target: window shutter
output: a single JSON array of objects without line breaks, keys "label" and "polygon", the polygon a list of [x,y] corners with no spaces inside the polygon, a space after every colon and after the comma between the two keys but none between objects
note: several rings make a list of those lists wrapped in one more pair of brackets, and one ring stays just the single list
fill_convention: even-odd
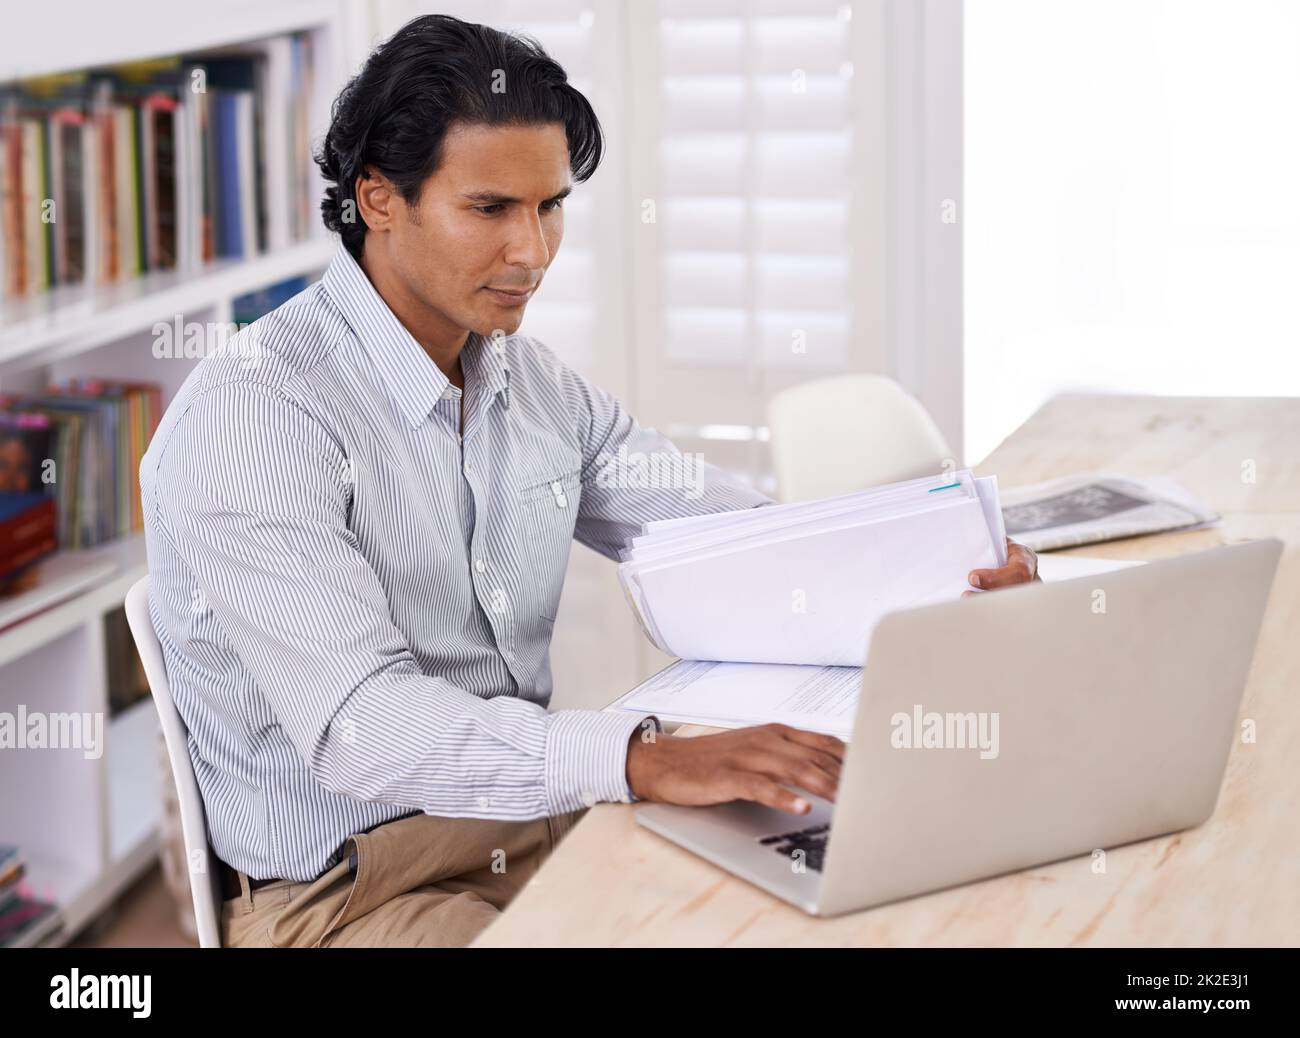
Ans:
[{"label": "window shutter", "polygon": [[701,450],[709,460],[747,473],[769,491],[762,410],[769,394],[790,383],[865,366],[855,337],[855,307],[866,301],[854,286],[861,276],[850,243],[855,211],[854,150],[862,144],[852,4],[827,0],[659,0],[631,5],[635,142],[632,171],[645,214],[633,231],[638,404],[686,449]]}]

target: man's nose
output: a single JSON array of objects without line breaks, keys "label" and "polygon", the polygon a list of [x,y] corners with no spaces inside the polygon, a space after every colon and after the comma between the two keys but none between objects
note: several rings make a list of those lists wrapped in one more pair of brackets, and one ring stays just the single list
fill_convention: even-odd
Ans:
[{"label": "man's nose", "polygon": [[523,212],[512,230],[512,236],[505,258],[510,265],[538,271],[544,270],[550,259],[550,253],[539,215],[535,213]]}]

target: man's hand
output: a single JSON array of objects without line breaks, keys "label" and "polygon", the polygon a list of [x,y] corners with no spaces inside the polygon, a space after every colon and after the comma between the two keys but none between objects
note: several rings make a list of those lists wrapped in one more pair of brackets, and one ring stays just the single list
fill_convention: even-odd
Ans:
[{"label": "man's hand", "polygon": [[834,737],[802,731],[778,723],[693,738],[681,738],[659,734],[649,741],[643,740],[640,730],[630,738],[626,765],[629,784],[634,794],[642,800],[694,806],[749,800],[795,814],[806,814],[812,803],[783,787],[789,784],[834,801],[846,744]]},{"label": "man's hand", "polygon": [[[968,580],[972,587],[984,590],[992,590],[1033,581],[1040,581],[1037,572],[1037,556],[1035,552],[1023,545],[1007,539],[1007,564],[998,568],[973,570],[968,576]],[[964,591],[963,597],[977,593],[972,591]]]}]

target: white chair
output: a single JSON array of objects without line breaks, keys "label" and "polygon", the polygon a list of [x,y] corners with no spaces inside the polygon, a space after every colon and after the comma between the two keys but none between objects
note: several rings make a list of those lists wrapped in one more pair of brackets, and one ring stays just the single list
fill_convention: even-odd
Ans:
[{"label": "white chair", "polygon": [[133,584],[126,597],[125,611],[158,711],[177,792],[197,934],[201,948],[220,947],[220,906],[222,902],[215,867],[217,861],[208,844],[204,809],[187,744],[187,729],[174,704],[167,679],[162,650],[153,627],[148,606],[148,576]]},{"label": "white chair", "polygon": [[779,494],[783,501],[797,501],[844,494],[878,485],[941,472],[958,464],[943,436],[923,405],[889,377],[856,373],[806,382],[777,393],[768,404],[767,418]]}]

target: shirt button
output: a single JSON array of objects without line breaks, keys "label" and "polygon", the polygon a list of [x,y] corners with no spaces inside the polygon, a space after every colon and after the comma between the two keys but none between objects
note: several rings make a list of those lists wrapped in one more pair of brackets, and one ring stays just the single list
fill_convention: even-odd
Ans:
[{"label": "shirt button", "polygon": [[561,482],[555,481],[551,483],[551,488],[554,494],[558,495],[562,493],[563,488]]},{"label": "shirt button", "polygon": [[471,463],[466,463],[464,470],[467,475],[473,471],[473,467]]},{"label": "shirt button", "polygon": [[475,561],[474,565],[477,572],[482,573],[485,571],[486,567],[485,563],[481,558]]}]

